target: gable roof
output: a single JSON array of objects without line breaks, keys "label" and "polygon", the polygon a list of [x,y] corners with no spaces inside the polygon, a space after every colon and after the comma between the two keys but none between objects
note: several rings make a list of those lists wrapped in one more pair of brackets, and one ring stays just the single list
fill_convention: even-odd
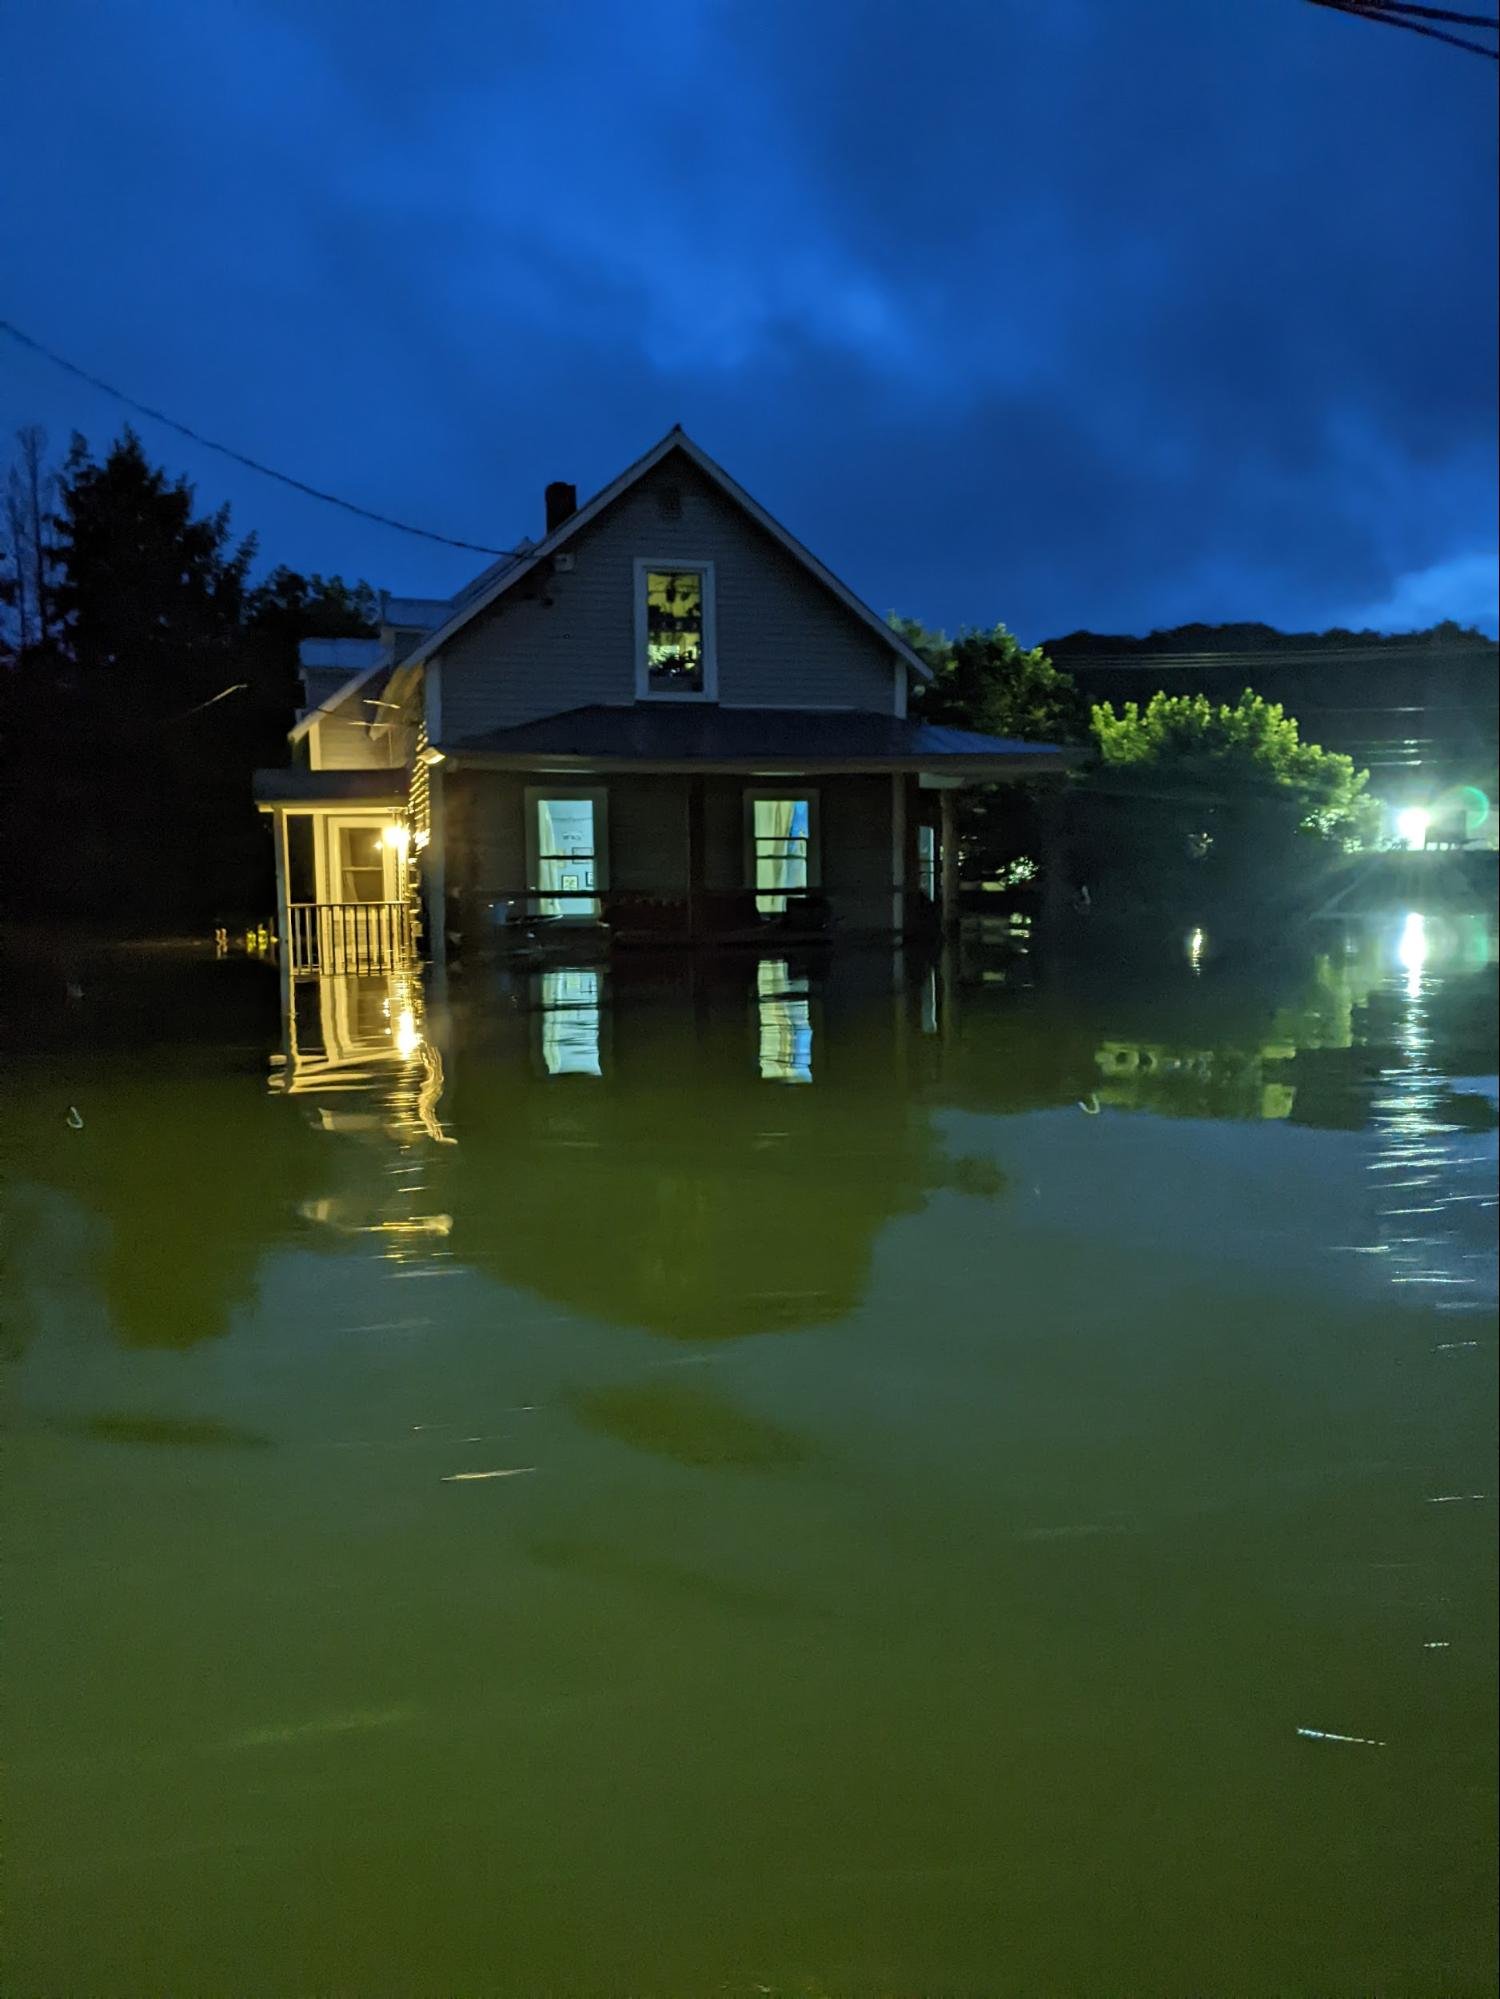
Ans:
[{"label": "gable roof", "polygon": [[910,645],[771,516],[676,425],[662,440],[531,548],[517,552],[517,559],[503,561],[481,584],[456,600],[454,614],[407,656],[406,664],[420,665],[523,578],[558,551],[673,452],[679,452],[885,644],[921,680],[931,680],[931,670]]}]

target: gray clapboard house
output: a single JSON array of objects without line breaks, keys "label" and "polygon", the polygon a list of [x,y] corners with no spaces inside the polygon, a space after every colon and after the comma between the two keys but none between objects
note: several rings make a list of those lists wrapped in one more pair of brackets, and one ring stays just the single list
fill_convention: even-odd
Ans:
[{"label": "gray clapboard house", "polygon": [[283,959],[294,970],[374,968],[477,943],[487,948],[555,932],[576,950],[580,927],[612,941],[906,933],[952,916],[957,860],[951,805],[956,788],[1061,772],[1069,758],[1054,748],[923,724],[909,704],[928,671],[917,654],[678,428],[584,504],[562,483],[546,488],[544,536],[496,562],[450,601],[384,598],[378,639],[306,642],[301,653],[307,705],[292,732],[292,765],[256,775],[256,800],[274,832]]}]

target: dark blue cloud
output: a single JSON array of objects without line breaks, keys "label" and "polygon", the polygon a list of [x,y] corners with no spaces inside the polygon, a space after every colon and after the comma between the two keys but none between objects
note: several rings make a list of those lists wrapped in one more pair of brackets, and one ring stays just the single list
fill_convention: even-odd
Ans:
[{"label": "dark blue cloud", "polygon": [[[0,23],[0,65],[12,78],[7,151],[29,171],[0,214],[6,312],[91,368],[253,453],[378,509],[484,542],[535,532],[546,479],[596,486],[679,419],[868,598],[950,624],[1003,617],[1023,633],[1255,616],[1299,627],[1434,604],[1494,626],[1496,310],[1493,73],[1471,57],[1288,0],[1222,7],[1186,0],[830,6],[676,0],[545,9],[252,3],[220,8],[62,0]],[[149,448],[260,531],[264,555],[416,590],[452,588],[467,560],[360,525],[143,426]],[[0,419],[109,436],[118,410],[10,349],[0,354]]]}]

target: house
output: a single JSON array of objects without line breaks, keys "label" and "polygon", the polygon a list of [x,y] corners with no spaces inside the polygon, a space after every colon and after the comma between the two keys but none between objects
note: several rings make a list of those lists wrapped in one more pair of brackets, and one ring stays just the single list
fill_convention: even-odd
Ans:
[{"label": "house", "polygon": [[562,937],[575,958],[584,933],[614,942],[907,933],[954,915],[958,859],[951,804],[956,788],[1061,772],[1068,752],[923,724],[908,703],[929,670],[907,644],[677,428],[584,505],[564,483],[546,488],[544,536],[503,556],[450,601],[384,598],[378,639],[306,642],[301,653],[307,705],[292,732],[293,765],[256,775],[256,800],[274,827],[281,939],[292,970],[376,968],[447,950]]}]

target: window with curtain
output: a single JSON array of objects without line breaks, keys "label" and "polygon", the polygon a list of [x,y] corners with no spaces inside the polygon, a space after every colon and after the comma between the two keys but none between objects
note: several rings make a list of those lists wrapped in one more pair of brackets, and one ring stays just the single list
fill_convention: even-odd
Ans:
[{"label": "window with curtain", "polygon": [[536,879],[538,914],[563,920],[596,921],[599,916],[595,803],[589,798],[541,798],[536,801]]},{"label": "window with curtain", "polygon": [[752,801],[752,839],[757,911],[766,916],[785,913],[790,895],[804,893],[809,886],[810,833],[811,819],[810,802],[805,799],[757,798]]}]

